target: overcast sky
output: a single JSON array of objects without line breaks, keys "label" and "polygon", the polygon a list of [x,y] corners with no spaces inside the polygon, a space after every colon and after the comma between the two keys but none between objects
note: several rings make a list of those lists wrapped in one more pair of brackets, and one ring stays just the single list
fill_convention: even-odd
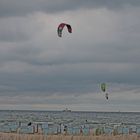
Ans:
[{"label": "overcast sky", "polygon": [[[0,109],[11,109],[56,110],[62,110],[67,107],[72,110],[91,111],[140,111],[140,13],[140,0],[0,0]],[[57,27],[62,21],[71,25],[73,30],[73,34],[69,34],[65,28],[63,31],[62,39],[57,36]],[[100,85],[104,81],[107,85],[107,91],[109,94],[109,100],[105,100],[105,96],[100,89]]]}]

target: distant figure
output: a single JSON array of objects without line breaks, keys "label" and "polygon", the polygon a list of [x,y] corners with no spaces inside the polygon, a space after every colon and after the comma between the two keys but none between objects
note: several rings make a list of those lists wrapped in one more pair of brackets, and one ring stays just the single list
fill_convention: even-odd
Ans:
[{"label": "distant figure", "polygon": [[81,125],[80,129],[80,133],[82,136],[83,132],[83,129]]},{"label": "distant figure", "polygon": [[18,132],[16,133],[20,133],[21,126],[21,122],[19,120],[19,124],[18,127],[16,131]]},{"label": "distant figure", "polygon": [[61,134],[61,130],[62,132],[61,127],[61,123],[59,123],[60,129],[59,133]]},{"label": "distant figure", "polygon": [[31,126],[33,124],[30,122],[29,121],[28,126]]},{"label": "distant figure", "polygon": [[65,124],[64,129],[64,134],[67,134],[67,126]]},{"label": "distant figure", "polygon": [[108,93],[106,93],[105,96],[108,101]]}]

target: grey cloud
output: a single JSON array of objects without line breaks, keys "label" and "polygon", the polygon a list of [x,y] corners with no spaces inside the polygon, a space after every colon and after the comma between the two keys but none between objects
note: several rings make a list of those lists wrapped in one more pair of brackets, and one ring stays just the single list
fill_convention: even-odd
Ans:
[{"label": "grey cloud", "polygon": [[[88,93],[89,92],[93,92],[93,94],[100,91],[99,84],[104,81],[108,83],[128,83],[126,87],[132,84],[134,84],[139,85],[139,81],[140,81],[138,74],[140,69],[139,68],[135,70],[135,66],[129,64],[125,66],[124,64],[98,64],[92,63],[88,64],[83,64],[61,65],[51,66],[43,67],[45,66],[34,67],[28,70],[24,69],[26,65],[23,67],[23,71],[19,71],[13,72],[12,68],[7,74],[6,70],[2,73],[1,71],[1,78],[0,83],[4,83],[2,84],[6,87],[4,88],[0,87],[1,95],[5,93],[10,96],[21,94],[24,95],[32,95],[36,96],[39,95],[43,95],[48,96],[56,94],[59,95],[67,95],[71,94],[72,95],[77,96]],[[41,73],[40,69],[45,69],[43,70],[47,72]],[[121,91],[123,91],[122,88]]]},{"label": "grey cloud", "polygon": [[[54,104],[73,104],[73,107],[76,103],[80,106],[89,103],[89,107],[92,103],[92,98],[96,97],[94,102],[97,104],[104,102],[104,95],[99,97],[96,93],[100,93],[100,83],[104,82],[108,83],[108,90],[112,97],[111,105],[121,102],[123,106],[123,101],[125,100],[124,104],[128,104],[127,100],[131,100],[131,93],[135,93],[138,98],[139,94],[140,76],[139,77],[140,66],[140,50],[139,45],[140,29],[139,31],[140,23],[139,16],[140,9],[136,7],[131,7],[123,8],[119,11],[111,11],[105,8],[117,8],[128,5],[139,6],[139,1],[133,1],[127,0],[122,1],[118,0],[106,1],[83,1],[85,0],[77,1],[65,1],[63,2],[58,0],[54,5],[53,1],[34,1],[29,0],[30,4],[26,7],[26,1],[7,1],[0,1],[0,7],[2,6],[1,2],[3,2],[3,7],[7,6],[7,12],[0,12],[2,16],[14,16],[14,17],[0,18],[0,94],[2,98],[1,105],[5,103],[14,105],[22,103],[34,104],[45,104],[46,102],[51,105]],[[70,19],[73,29],[73,34],[68,34],[64,31],[65,35],[61,38],[57,37],[56,29],[58,23],[62,18],[58,19],[58,11],[61,12],[61,16]],[[78,9],[79,8],[87,8],[86,12],[82,9],[77,11],[65,13],[64,10]],[[42,11],[50,13],[53,12],[57,12],[54,14],[43,14]],[[47,6],[43,3],[47,3],[48,8],[46,9],[40,5]],[[88,10],[88,8],[101,8],[101,9]],[[32,14],[30,13],[41,11],[41,13]],[[129,98],[125,99],[128,91]],[[12,11],[16,5],[18,9]],[[65,98],[64,102],[60,99],[61,97]],[[59,98],[53,98],[56,94]],[[15,17],[17,16],[26,16],[24,17]],[[76,99],[71,102],[74,97]],[[134,98],[132,102],[136,101]]]},{"label": "grey cloud", "polygon": [[40,12],[55,13],[64,11],[68,11],[75,10],[81,8],[93,8],[104,7],[112,9],[125,6],[126,5],[138,6],[140,5],[140,1],[138,0],[116,0],[105,0],[107,1],[101,0],[69,0],[50,0],[52,1],[46,0],[39,0],[41,1],[35,0],[23,0],[25,1],[19,0],[10,0],[12,1],[6,0],[1,0],[0,3],[0,15],[1,17],[12,16],[24,16],[31,13],[39,11]]},{"label": "grey cloud", "polygon": [[25,42],[30,41],[30,40],[34,35],[38,33],[39,35],[39,33],[42,29],[42,25],[41,23],[39,24],[37,20],[36,22],[37,17],[33,16],[30,16],[26,17],[14,17],[10,18],[12,17],[6,18],[0,18],[0,42]]}]

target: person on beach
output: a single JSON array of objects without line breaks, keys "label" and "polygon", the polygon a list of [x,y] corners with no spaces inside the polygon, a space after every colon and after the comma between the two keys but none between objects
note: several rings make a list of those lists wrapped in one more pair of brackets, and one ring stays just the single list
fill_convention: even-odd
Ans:
[{"label": "person on beach", "polygon": [[64,133],[66,136],[67,132],[67,126],[65,124],[64,129]]},{"label": "person on beach", "polygon": [[28,126],[31,126],[33,124],[30,122],[29,121]]},{"label": "person on beach", "polygon": [[106,93],[105,96],[108,101],[108,93]]},{"label": "person on beach", "polygon": [[81,125],[80,130],[80,134],[83,135],[83,129]]}]

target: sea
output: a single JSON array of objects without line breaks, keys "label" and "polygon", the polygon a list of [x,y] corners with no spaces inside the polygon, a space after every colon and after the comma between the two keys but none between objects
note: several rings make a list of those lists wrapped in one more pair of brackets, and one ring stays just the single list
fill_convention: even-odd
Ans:
[{"label": "sea", "polygon": [[92,131],[94,134],[97,129],[100,130],[100,133],[104,133],[111,134],[115,129],[119,133],[130,133],[130,129],[132,133],[140,133],[140,112],[100,112],[92,111],[94,112],[80,111],[42,111],[12,110],[1,110],[0,113],[0,132],[17,132],[17,130],[20,130],[20,133],[34,133],[40,131],[45,134],[53,134],[64,133],[64,127],[66,131],[66,127],[67,129],[67,133],[72,134],[76,134],[80,133],[81,128],[82,129],[85,135],[90,133]]}]

